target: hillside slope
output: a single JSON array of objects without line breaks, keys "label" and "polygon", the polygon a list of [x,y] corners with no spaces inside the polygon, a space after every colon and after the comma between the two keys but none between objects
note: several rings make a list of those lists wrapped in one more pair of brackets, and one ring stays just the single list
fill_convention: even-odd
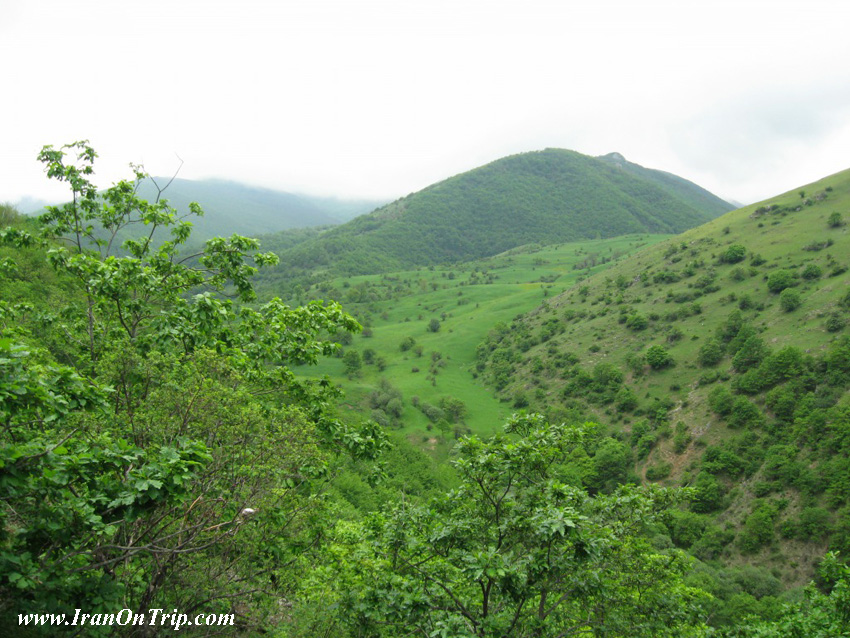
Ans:
[{"label": "hillside slope", "polygon": [[619,153],[614,152],[606,155],[597,157],[597,159],[616,167],[631,175],[651,181],[669,193],[699,210],[713,211],[717,215],[728,212],[737,207],[702,188],[690,181],[668,172],[653,169],[649,169],[629,161]]},{"label": "hillside slope", "polygon": [[637,233],[675,233],[696,226],[732,208],[684,179],[677,186],[657,171],[624,169],[609,162],[565,150],[549,149],[507,157],[444,181],[396,201],[282,254],[282,272],[324,270],[337,274],[367,274],[433,264],[465,261],[489,256],[529,243],[556,243]]},{"label": "hillside slope", "polygon": [[619,262],[601,274],[590,277],[528,315],[497,327],[479,348],[478,368],[502,397],[518,405],[544,411],[554,420],[592,417],[607,425],[621,440],[630,458],[629,470],[645,480],[690,485],[697,491],[687,523],[689,532],[671,530],[673,541],[703,558],[755,561],[776,568],[790,585],[811,577],[813,561],[828,547],[850,550],[850,438],[850,338],[846,337],[850,310],[850,170],[761,203],[742,208]]}]

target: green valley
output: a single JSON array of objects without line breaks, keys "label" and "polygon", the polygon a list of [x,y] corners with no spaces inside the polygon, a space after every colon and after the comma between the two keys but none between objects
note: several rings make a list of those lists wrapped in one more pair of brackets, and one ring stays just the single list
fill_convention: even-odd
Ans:
[{"label": "green valley", "polygon": [[[619,259],[663,239],[664,235],[643,235],[559,245],[522,247],[484,260],[444,267],[433,267],[387,274],[333,279],[305,290],[305,297],[339,300],[366,327],[361,334],[346,342],[337,359],[328,360],[313,369],[329,375],[343,387],[346,405],[410,435],[412,439],[434,440],[468,432],[486,435],[494,433],[517,406],[495,399],[493,391],[476,378],[476,347],[497,322],[508,322],[539,305],[540,301],[558,294],[591,273],[603,270]],[[380,391],[381,382],[401,392],[403,408],[390,416],[380,407],[368,405]],[[450,398],[463,402],[463,418],[452,418],[449,425],[439,410],[426,409]],[[349,373],[351,359],[362,363]]]}]

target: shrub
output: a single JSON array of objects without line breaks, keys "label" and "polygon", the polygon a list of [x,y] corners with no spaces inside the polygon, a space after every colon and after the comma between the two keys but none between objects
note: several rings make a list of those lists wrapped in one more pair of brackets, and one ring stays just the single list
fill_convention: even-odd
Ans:
[{"label": "shrub", "polygon": [[785,312],[791,312],[799,308],[802,303],[801,297],[798,291],[789,288],[784,290],[780,294],[780,305]]},{"label": "shrub", "polygon": [[626,319],[626,326],[632,330],[639,331],[647,328],[648,324],[648,320],[645,316],[638,314],[633,314]]},{"label": "shrub", "polygon": [[729,277],[733,280],[739,282],[744,280],[747,276],[746,271],[740,267],[735,267],[730,273]]},{"label": "shrub", "polygon": [[696,513],[679,510],[671,510],[670,515],[670,519],[667,524],[671,538],[676,546],[687,549],[702,537],[706,526],[706,517]]},{"label": "shrub", "polygon": [[465,418],[467,414],[467,407],[461,400],[450,396],[440,398],[439,407],[444,411],[446,419],[452,423],[462,422]]},{"label": "shrub", "polygon": [[668,462],[661,462],[646,469],[646,476],[647,480],[654,481],[663,479],[668,477],[672,470],[672,464]]},{"label": "shrub", "polygon": [[739,544],[744,552],[754,552],[768,543],[773,539],[774,533],[774,526],[777,513],[776,507],[770,503],[763,503],[757,506],[747,518],[744,524],[744,528],[739,537]]},{"label": "shrub", "polygon": [[802,278],[809,280],[814,280],[820,278],[822,274],[822,269],[816,264],[808,264],[803,270],[801,274]]},{"label": "shrub", "polygon": [[733,365],[736,371],[743,372],[759,365],[768,353],[768,349],[764,342],[760,337],[753,335],[745,340],[733,358]]},{"label": "shrub", "polygon": [[654,274],[653,279],[654,283],[674,283],[679,281],[680,277],[677,273],[670,271],[665,270]]},{"label": "shrub", "polygon": [[762,422],[763,418],[759,408],[747,399],[743,397],[737,397],[734,401],[727,422],[730,428],[740,428],[756,426]]},{"label": "shrub", "polygon": [[828,317],[826,321],[825,326],[828,332],[837,332],[841,331],[844,327],[846,322],[844,318],[838,313],[833,313]]},{"label": "shrub", "polygon": [[728,387],[724,386],[717,386],[709,392],[708,399],[709,405],[713,412],[721,416],[725,416],[731,413],[734,402],[734,397]]},{"label": "shrub", "polygon": [[435,333],[440,330],[440,322],[437,318],[432,318],[429,322],[427,327],[428,331]]},{"label": "shrub", "polygon": [[702,513],[712,512],[721,506],[724,494],[723,487],[715,477],[709,473],[701,472],[698,477],[694,485],[693,497],[691,501],[691,508],[693,512]]},{"label": "shrub", "polygon": [[343,356],[343,361],[346,372],[350,377],[358,373],[362,366],[362,359],[360,353],[356,350],[347,350]]},{"label": "shrub", "polygon": [[837,228],[844,225],[844,222],[842,216],[839,212],[833,212],[828,219],[828,224],[830,228]]},{"label": "shrub", "polygon": [[721,262],[730,264],[737,263],[744,260],[746,256],[746,249],[743,245],[737,244],[732,244],[727,249],[720,257]]},{"label": "shrub", "polygon": [[658,370],[673,365],[674,361],[672,357],[666,349],[660,345],[656,344],[648,347],[646,354],[646,361],[652,369]]},{"label": "shrub", "polygon": [[805,540],[821,538],[827,535],[830,530],[830,515],[828,511],[819,507],[807,507],[801,511],[799,523],[798,527],[800,538]]},{"label": "shrub", "polygon": [[673,441],[674,447],[674,451],[678,454],[682,454],[687,448],[691,441],[691,436],[686,432],[678,432],[674,437]]},{"label": "shrub", "polygon": [[722,344],[715,338],[709,337],[703,344],[700,349],[698,355],[698,360],[701,366],[706,367],[716,366],[722,359],[724,355],[724,349]]},{"label": "shrub", "polygon": [[767,284],[768,290],[773,293],[779,293],[783,290],[792,286],[795,285],[795,280],[794,273],[788,270],[777,270],[768,277]]},{"label": "shrub", "polygon": [[638,405],[638,397],[632,390],[627,387],[621,387],[616,396],[616,407],[619,412],[629,412],[635,409]]}]

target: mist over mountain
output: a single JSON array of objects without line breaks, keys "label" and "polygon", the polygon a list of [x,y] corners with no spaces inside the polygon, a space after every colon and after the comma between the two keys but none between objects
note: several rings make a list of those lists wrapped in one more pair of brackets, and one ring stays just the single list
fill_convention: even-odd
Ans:
[{"label": "mist over mountain", "polygon": [[190,202],[199,202],[205,213],[204,217],[193,221],[195,228],[194,237],[202,236],[229,235],[235,233],[252,236],[294,228],[324,226],[343,223],[371,210],[381,203],[371,200],[347,200],[296,194],[221,179],[191,180],[176,178],[168,183],[171,178],[156,177],[145,181],[140,188],[140,196],[153,200],[157,194],[157,184],[160,188],[168,186],[162,195],[179,211],[186,211]]}]

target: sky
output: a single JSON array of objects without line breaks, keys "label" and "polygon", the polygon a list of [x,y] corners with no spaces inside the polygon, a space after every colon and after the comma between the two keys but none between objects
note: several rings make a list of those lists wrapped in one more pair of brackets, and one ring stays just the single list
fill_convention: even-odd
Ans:
[{"label": "sky", "polygon": [[846,35],[850,6],[845,0],[558,0],[227,0],[0,0],[0,66],[3,83],[0,134],[0,202],[16,202],[25,196],[60,200],[68,191],[47,179],[36,157],[41,147],[88,139],[99,155],[96,181],[101,187],[130,176],[129,163],[140,163],[153,175],[179,174],[186,179],[223,178],[286,191],[344,198],[394,199],[507,155],[557,146],[594,156],[616,151],[637,164],[678,174],[729,200],[750,204],[850,167],[850,39]]}]

